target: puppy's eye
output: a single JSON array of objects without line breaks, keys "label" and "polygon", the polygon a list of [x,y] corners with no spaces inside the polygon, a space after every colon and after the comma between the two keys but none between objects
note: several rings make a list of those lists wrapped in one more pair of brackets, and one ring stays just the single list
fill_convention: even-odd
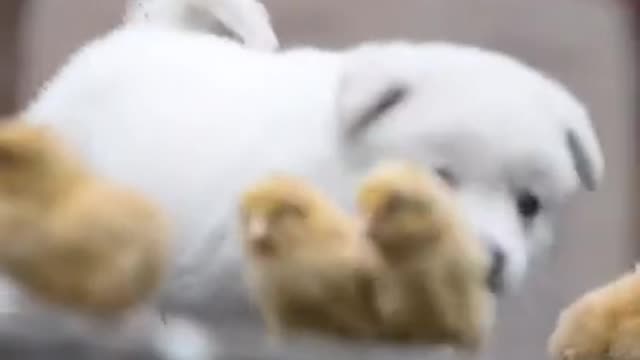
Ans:
[{"label": "puppy's eye", "polygon": [[456,177],[451,170],[445,167],[439,167],[434,170],[437,175],[450,186],[453,187],[457,186],[458,182]]},{"label": "puppy's eye", "polygon": [[526,191],[519,194],[517,198],[517,206],[519,214],[526,219],[530,219],[536,216],[540,212],[541,208],[541,204],[539,198],[535,195],[528,191]]}]

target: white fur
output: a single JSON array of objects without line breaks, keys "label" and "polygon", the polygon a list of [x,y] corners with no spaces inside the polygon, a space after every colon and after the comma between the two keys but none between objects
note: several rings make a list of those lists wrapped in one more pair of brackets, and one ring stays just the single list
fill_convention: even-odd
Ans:
[{"label": "white fur", "polygon": [[261,50],[270,51],[278,49],[279,42],[271,24],[269,15],[262,3],[257,0],[129,0],[124,20],[128,23],[134,23],[141,22],[199,31],[215,33],[220,35],[226,31],[239,38],[248,47]]},{"label": "white fur", "polygon": [[[153,198],[168,212],[176,227],[174,249],[175,271],[165,296],[173,302],[204,303],[211,307],[221,306],[225,294],[243,286],[235,276],[242,265],[233,229],[237,195],[249,184],[273,170],[284,170],[308,177],[350,206],[358,177],[375,162],[387,156],[413,159],[429,167],[446,167],[457,176],[459,200],[479,238],[506,252],[508,283],[517,285],[525,272],[530,255],[551,241],[551,221],[558,206],[580,185],[564,136],[568,128],[579,135],[593,168],[594,178],[599,181],[603,170],[602,154],[584,108],[563,87],[502,54],[452,44],[374,43],[341,52],[302,49],[273,53],[255,51],[209,35],[132,23],[82,48],[68,63],[26,111],[26,119],[55,127],[100,173],[136,188]],[[397,83],[410,89],[407,98],[381,118],[357,141],[344,143],[341,132],[382,90]],[[520,190],[534,191],[542,200],[543,212],[528,224],[517,214],[514,197]]]}]

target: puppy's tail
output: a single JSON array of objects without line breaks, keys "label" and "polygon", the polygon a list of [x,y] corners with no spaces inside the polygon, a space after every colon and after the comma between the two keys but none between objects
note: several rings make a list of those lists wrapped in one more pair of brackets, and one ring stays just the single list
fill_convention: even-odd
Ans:
[{"label": "puppy's tail", "polygon": [[124,22],[126,23],[143,22],[170,26],[190,30],[213,33],[217,35],[231,37],[243,43],[248,47],[266,51],[273,51],[279,48],[279,42],[271,24],[270,17],[264,5],[258,0],[129,0]]}]

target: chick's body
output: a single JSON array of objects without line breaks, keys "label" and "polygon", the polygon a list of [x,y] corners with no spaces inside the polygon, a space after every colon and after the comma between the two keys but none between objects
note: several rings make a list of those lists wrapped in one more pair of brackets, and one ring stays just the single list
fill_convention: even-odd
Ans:
[{"label": "chick's body", "polygon": [[350,338],[371,338],[377,332],[375,311],[372,307],[371,277],[376,265],[376,258],[369,244],[363,239],[355,222],[333,204],[317,190],[298,178],[285,176],[273,176],[257,184],[245,193],[242,201],[243,231],[244,242],[250,264],[249,279],[251,287],[271,334],[277,337],[311,333]]},{"label": "chick's body", "polygon": [[376,284],[377,304],[386,336],[392,340],[413,343],[445,344],[474,350],[482,343],[490,329],[494,316],[494,299],[487,286],[489,263],[486,250],[470,234],[457,212],[454,201],[447,186],[435,177],[407,163],[386,163],[378,167],[365,179],[358,196],[359,208],[366,221],[367,234],[380,253],[386,267]]},{"label": "chick's body", "polygon": [[602,359],[617,360],[640,360],[640,273],[637,268],[634,272],[626,274],[611,283],[588,292],[564,310],[559,317],[556,327],[549,340],[549,352],[554,360],[598,360]]},{"label": "chick's body", "polygon": [[18,284],[30,294],[43,301],[98,316],[119,314],[140,304],[149,298],[160,284],[166,265],[168,228],[163,217],[154,206],[135,193],[112,184],[93,175],[71,156],[57,138],[44,129],[12,121],[0,127],[0,165],[2,172],[0,179],[0,266]]}]

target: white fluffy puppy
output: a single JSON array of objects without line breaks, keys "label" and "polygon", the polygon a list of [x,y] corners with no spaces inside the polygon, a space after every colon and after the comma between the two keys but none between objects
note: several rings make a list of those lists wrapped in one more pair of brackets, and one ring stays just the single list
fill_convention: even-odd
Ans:
[{"label": "white fluffy puppy", "polygon": [[191,30],[221,34],[225,34],[237,39],[250,48],[268,51],[276,50],[279,46],[279,42],[271,24],[270,17],[263,4],[257,0],[129,0],[124,20],[128,23],[146,22],[150,24],[170,26],[187,30]]},{"label": "white fluffy puppy", "polygon": [[176,226],[173,276],[165,291],[169,305],[205,306],[208,312],[239,324],[246,309],[237,309],[243,286],[237,275],[243,264],[233,225],[239,191],[271,171],[279,170],[309,178],[348,205],[359,176],[374,163],[389,156],[415,160],[437,171],[454,187],[469,222],[494,258],[490,285],[497,289],[519,284],[531,255],[552,240],[551,223],[556,209],[579,188],[595,189],[604,171],[601,150],[584,107],[564,87],[504,54],[464,46],[442,43],[370,43],[342,51],[293,49],[276,53],[253,50],[233,42],[197,32],[133,22],[95,40],[76,53],[25,111],[25,118],[55,127],[100,173],[138,189],[165,207]]}]

